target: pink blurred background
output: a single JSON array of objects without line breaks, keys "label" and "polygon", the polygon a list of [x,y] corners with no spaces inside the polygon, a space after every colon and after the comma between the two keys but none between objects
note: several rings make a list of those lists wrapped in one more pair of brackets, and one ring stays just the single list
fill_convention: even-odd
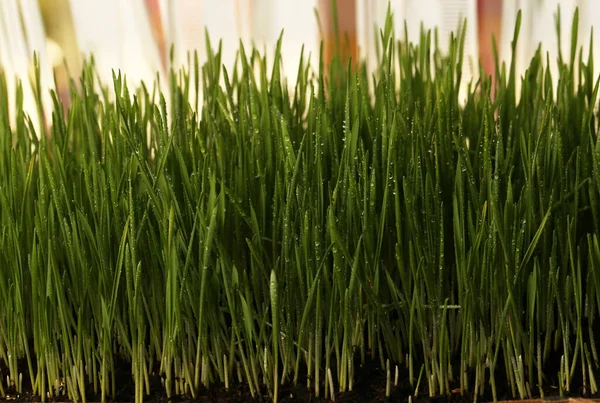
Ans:
[{"label": "pink blurred background", "polygon": [[[478,45],[481,62],[488,75],[493,73],[494,64],[492,48],[492,34],[496,39],[496,43],[500,44],[503,0],[477,0],[478,26]],[[347,55],[357,59],[357,45],[356,0],[337,0],[338,6],[339,29],[348,35],[350,47]],[[165,64],[167,51],[161,21],[159,0],[145,0],[149,15],[152,22],[154,35],[161,51],[161,59]],[[331,0],[318,0],[319,11],[325,22],[324,31],[326,37],[322,39],[329,45],[326,49],[330,57],[333,33],[331,10]]]},{"label": "pink blurred background", "polygon": [[[295,16],[302,0],[282,2],[278,0],[222,0],[218,3],[209,3],[213,0],[139,0],[138,16],[145,9],[152,40],[157,51],[155,60],[159,60],[160,68],[166,72],[169,49],[168,38],[169,27],[165,25],[165,4],[191,4],[202,15],[210,8],[214,10],[216,4],[220,4],[219,18],[227,17],[227,22],[217,22],[212,15],[203,23],[197,20],[198,16],[179,15],[175,22],[189,38],[194,37],[194,43],[188,44],[188,48],[203,48],[203,27],[210,23],[213,29],[217,29],[217,36],[224,34],[232,36],[251,30],[260,31],[262,35],[272,35],[275,27],[269,28],[260,21],[266,22],[276,14],[280,17],[287,14],[287,18],[299,20],[314,19],[312,12],[302,16]],[[68,77],[79,69],[81,61],[80,54],[85,40],[80,37],[74,23],[73,6],[79,4],[80,11],[86,0],[39,0],[47,37],[60,49],[60,58],[66,60],[70,68],[67,74],[62,61],[53,64],[59,92],[68,96]],[[496,36],[496,42],[500,48],[503,0],[476,0],[477,32],[474,38],[481,63],[487,73],[493,76],[492,35]],[[311,43],[320,37],[324,42],[326,60],[332,56],[334,33],[331,0],[314,0],[321,22],[321,26],[309,25],[299,31],[293,26],[286,27],[286,39],[293,37],[295,42]],[[349,39],[345,54],[355,61],[360,53],[364,57],[364,53],[359,52],[360,34],[360,7],[366,4],[374,5],[377,3],[363,3],[359,0],[336,0],[338,8],[339,28],[343,36]],[[293,55],[299,51],[299,43],[295,43],[289,49],[290,65],[294,65]],[[104,56],[111,52],[111,44],[103,47]],[[119,62],[118,56],[112,61],[105,62],[112,67]],[[313,44],[313,51],[318,51],[318,45]],[[140,59],[138,67],[142,68],[144,62]],[[297,31],[290,36],[290,28]],[[410,19],[410,15],[403,15],[402,19],[406,18]],[[90,22],[96,22],[99,18],[93,18]],[[101,40],[109,41],[104,35]],[[377,39],[371,36],[368,41]],[[251,11],[258,7],[260,11]],[[237,42],[232,44],[237,48]]]}]

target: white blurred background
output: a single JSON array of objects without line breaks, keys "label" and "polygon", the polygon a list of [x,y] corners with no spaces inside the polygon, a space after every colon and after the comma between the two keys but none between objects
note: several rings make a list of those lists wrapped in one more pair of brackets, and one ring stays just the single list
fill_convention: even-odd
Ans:
[{"label": "white blurred background", "polygon": [[[68,77],[77,77],[83,59],[93,53],[101,79],[110,84],[113,69],[123,71],[131,85],[144,81],[153,81],[157,74],[164,75],[168,71],[169,47],[175,45],[175,64],[184,65],[189,51],[198,50],[201,63],[206,54],[204,32],[208,31],[214,44],[222,39],[224,54],[223,63],[230,68],[241,39],[247,47],[253,44],[268,52],[272,51],[282,29],[285,31],[282,50],[284,70],[293,84],[302,45],[307,53],[312,53],[313,67],[318,60],[320,40],[324,41],[325,54],[329,56],[333,35],[331,0],[0,0],[0,66],[4,69],[10,90],[14,92],[17,80],[28,80],[32,70],[33,52],[38,52],[42,71],[42,84],[45,89],[55,88],[68,104]],[[550,60],[556,60],[558,47],[555,25],[556,10],[560,4],[564,53],[569,52],[572,17],[576,7],[580,8],[579,41],[586,53],[593,22],[600,21],[600,1],[594,0],[337,0],[339,28],[349,39],[348,54],[354,58],[366,59],[369,67],[374,68],[375,55],[376,27],[383,25],[388,3],[394,15],[397,39],[404,39],[404,20],[410,39],[417,40],[421,23],[426,28],[438,27],[443,44],[465,16],[468,22],[465,68],[467,81],[476,70],[469,69],[480,61],[488,73],[492,74],[491,37],[495,35],[502,60],[508,60],[517,10],[522,9],[523,20],[518,51],[518,72],[522,73],[539,44],[550,53]],[[600,55],[600,38],[594,42],[596,60]],[[32,94],[26,90],[25,98],[26,106],[32,106]],[[318,25],[316,15],[321,19]]]}]

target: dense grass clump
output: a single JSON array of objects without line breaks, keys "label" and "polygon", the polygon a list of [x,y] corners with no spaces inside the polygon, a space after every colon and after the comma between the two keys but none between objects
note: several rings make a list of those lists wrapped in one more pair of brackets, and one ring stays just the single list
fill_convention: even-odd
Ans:
[{"label": "dense grass clump", "polygon": [[574,41],[568,58],[558,58],[558,81],[544,65],[545,56],[538,51],[524,77],[516,77],[514,65],[498,65],[493,89],[491,76],[470,84],[466,103],[460,100],[463,35],[450,38],[449,52],[441,55],[434,34],[423,33],[418,44],[395,43],[390,21],[381,33],[381,61],[374,76],[335,61],[312,72],[305,56],[297,71],[297,85],[292,92],[282,76],[279,50],[270,62],[258,52],[240,49],[237,67],[231,72],[221,67],[219,50],[212,49],[204,67],[196,62],[171,76],[168,104],[158,91],[143,88],[131,94],[123,77],[115,75],[113,88],[100,88],[90,63],[72,92],[72,105],[66,109],[55,97],[52,124],[37,134],[17,98],[16,124],[10,125],[5,80],[0,83],[0,394],[28,389],[44,398],[64,394],[78,401],[94,396],[106,401],[116,394],[118,362],[129,364],[138,402],[149,392],[152,374],[161,374],[166,395],[186,394],[196,398],[206,385],[244,383],[252,395],[269,393],[277,399],[279,384],[302,382],[316,394],[330,396],[352,388],[358,366],[375,359],[388,376],[388,391],[398,373],[414,392],[441,396],[457,389],[470,396],[535,396],[557,387],[560,393],[597,393],[598,357],[595,339],[600,310],[600,147],[596,106],[598,83],[591,56],[583,56]]}]

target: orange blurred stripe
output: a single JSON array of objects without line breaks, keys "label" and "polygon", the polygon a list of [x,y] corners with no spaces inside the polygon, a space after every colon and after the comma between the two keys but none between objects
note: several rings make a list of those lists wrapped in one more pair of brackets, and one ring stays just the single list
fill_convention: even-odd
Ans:
[{"label": "orange blurred stripe", "polygon": [[146,9],[148,13],[150,23],[153,36],[158,48],[162,66],[164,70],[166,70],[167,62],[167,56],[166,41],[164,29],[162,22],[161,15],[161,9],[159,4],[159,0],[145,0]]},{"label": "orange blurred stripe", "polygon": [[338,30],[340,41],[340,55],[344,63],[351,57],[354,66],[358,65],[357,26],[357,13],[356,0],[332,0],[319,0],[318,8],[322,26],[324,38],[321,38],[324,45],[324,62],[328,64],[332,61],[336,51],[336,46],[333,8],[332,6],[334,1],[337,9],[338,25]]},{"label": "orange blurred stripe", "polygon": [[497,46],[500,46],[502,17],[502,12],[503,0],[478,0],[478,40],[479,54],[483,69],[486,73],[494,78],[494,69],[495,69],[492,44],[492,36],[494,36],[496,41]]}]

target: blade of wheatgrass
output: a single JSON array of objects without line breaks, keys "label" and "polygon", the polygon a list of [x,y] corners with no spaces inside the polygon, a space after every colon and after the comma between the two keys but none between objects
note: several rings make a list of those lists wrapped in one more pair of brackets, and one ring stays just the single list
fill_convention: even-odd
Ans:
[{"label": "blade of wheatgrass", "polygon": [[275,271],[272,269],[270,279],[270,289],[271,307],[273,331],[272,337],[273,349],[273,396],[274,402],[278,402],[279,382],[279,372],[278,368],[279,362],[279,321],[278,290],[277,277]]},{"label": "blade of wheatgrass", "polygon": [[[200,284],[199,309],[198,322],[198,333],[196,347],[196,353],[194,383],[194,387],[197,391],[199,387],[200,377],[201,341],[203,335],[202,333],[204,328],[203,317],[204,310],[205,292],[207,278],[208,263],[216,228],[217,210],[217,206],[213,207],[209,225],[204,243],[204,249],[202,252],[202,268]],[[212,189],[210,194],[213,194]]]}]

